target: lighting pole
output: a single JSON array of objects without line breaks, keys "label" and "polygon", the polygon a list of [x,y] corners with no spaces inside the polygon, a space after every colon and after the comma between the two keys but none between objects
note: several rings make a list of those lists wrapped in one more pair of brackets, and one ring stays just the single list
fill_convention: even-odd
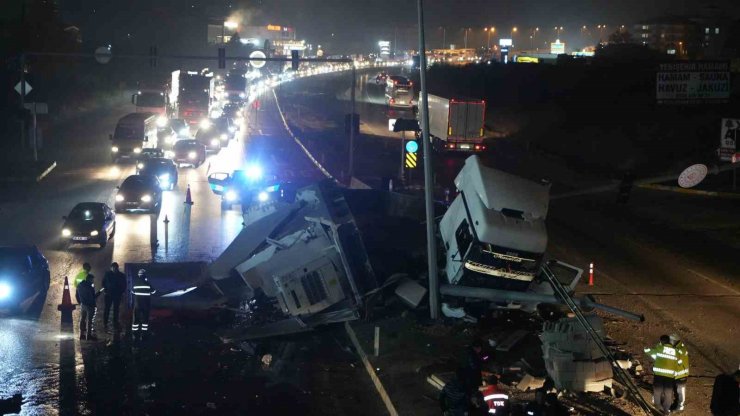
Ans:
[{"label": "lighting pole", "polygon": [[470,28],[465,28],[464,31],[464,49],[467,49],[468,36],[468,32],[472,29]]},{"label": "lighting pole", "polygon": [[514,40],[514,35],[518,30],[516,26],[514,26],[511,31],[510,33],[510,37],[512,41],[512,48],[515,43]]},{"label": "lighting pole", "polygon": [[436,321],[439,317],[439,291],[437,267],[435,224],[435,216],[433,198],[432,153],[429,131],[428,97],[426,81],[426,69],[427,65],[426,56],[424,31],[423,0],[417,0],[418,12],[419,51],[420,61],[420,108],[422,119],[421,127],[424,162],[425,196],[426,227],[429,295],[430,318]]},{"label": "lighting pole", "polygon": [[446,27],[440,27],[442,30],[443,34],[442,45],[442,49],[446,49]]},{"label": "lighting pole", "polygon": [[[536,38],[537,34],[539,31],[539,27],[536,27],[533,31],[532,36],[529,38],[532,38],[532,42],[530,43],[535,44],[536,42]],[[539,47],[537,47],[536,49],[538,52]]]},{"label": "lighting pole", "polygon": [[495,27],[489,27],[491,28],[486,27],[485,29],[484,27],[484,31],[487,32],[487,50],[490,50],[491,47],[490,44],[491,35],[495,32]]}]

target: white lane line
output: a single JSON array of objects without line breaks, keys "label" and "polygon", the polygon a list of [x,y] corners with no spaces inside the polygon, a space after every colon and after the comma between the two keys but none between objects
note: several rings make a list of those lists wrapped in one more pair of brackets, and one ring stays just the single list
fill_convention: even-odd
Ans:
[{"label": "white lane line", "polygon": [[691,269],[686,269],[690,272],[700,277],[721,287],[737,295],[740,295],[740,291],[737,290],[718,281],[703,274]]}]

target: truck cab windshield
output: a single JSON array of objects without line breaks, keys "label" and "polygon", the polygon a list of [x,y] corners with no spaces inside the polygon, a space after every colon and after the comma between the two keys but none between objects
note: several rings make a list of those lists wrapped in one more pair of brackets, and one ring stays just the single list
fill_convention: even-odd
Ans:
[{"label": "truck cab windshield", "polygon": [[136,104],[139,107],[165,107],[165,97],[161,93],[149,92],[144,92],[137,95]]},{"label": "truck cab windshield", "polygon": [[114,138],[121,140],[140,140],[144,135],[142,130],[127,126],[117,126],[114,132]]}]

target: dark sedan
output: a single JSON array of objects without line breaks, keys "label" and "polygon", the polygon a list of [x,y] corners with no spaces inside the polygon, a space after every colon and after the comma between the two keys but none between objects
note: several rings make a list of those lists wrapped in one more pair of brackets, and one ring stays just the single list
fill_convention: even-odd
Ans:
[{"label": "dark sedan", "polygon": [[161,209],[162,197],[161,185],[157,177],[149,175],[130,175],[118,188],[118,192],[115,198],[115,212],[122,212],[131,210],[153,212],[157,212]]},{"label": "dark sedan", "polygon": [[139,175],[150,175],[158,178],[162,190],[173,190],[177,186],[178,178],[177,166],[171,159],[163,158],[152,158],[143,162],[143,165],[139,171]]},{"label": "dark sedan", "polygon": [[64,221],[61,238],[64,245],[73,244],[99,244],[101,248],[105,247],[107,243],[115,234],[115,214],[110,207],[103,203],[93,202],[78,203],[72,210],[68,216],[63,217]]},{"label": "dark sedan", "polygon": [[36,246],[17,246],[15,247],[0,247],[0,311],[13,313],[26,311],[38,297],[45,298],[50,284],[50,275],[48,262]]},{"label": "dark sedan", "polygon": [[206,146],[195,140],[179,140],[174,147],[174,155],[173,160],[178,167],[182,165],[189,165],[195,167],[197,167],[204,163],[206,158]]},{"label": "dark sedan", "polygon": [[206,146],[208,151],[218,152],[224,143],[228,142],[228,134],[222,132],[210,121],[207,123],[203,123],[196,133],[195,136],[195,140]]}]

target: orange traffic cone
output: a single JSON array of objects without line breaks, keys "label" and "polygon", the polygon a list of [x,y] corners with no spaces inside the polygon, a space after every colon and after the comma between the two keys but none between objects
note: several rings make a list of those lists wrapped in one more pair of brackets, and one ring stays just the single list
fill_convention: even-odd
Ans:
[{"label": "orange traffic cone", "polygon": [[192,205],[194,204],[192,200],[191,194],[190,185],[188,184],[186,193],[185,204]]},{"label": "orange traffic cone", "polygon": [[65,275],[62,299],[62,303],[58,305],[58,310],[62,312],[61,320],[62,324],[68,323],[72,323],[72,311],[76,309],[76,305],[71,302],[70,288],[69,287],[68,279]]}]

